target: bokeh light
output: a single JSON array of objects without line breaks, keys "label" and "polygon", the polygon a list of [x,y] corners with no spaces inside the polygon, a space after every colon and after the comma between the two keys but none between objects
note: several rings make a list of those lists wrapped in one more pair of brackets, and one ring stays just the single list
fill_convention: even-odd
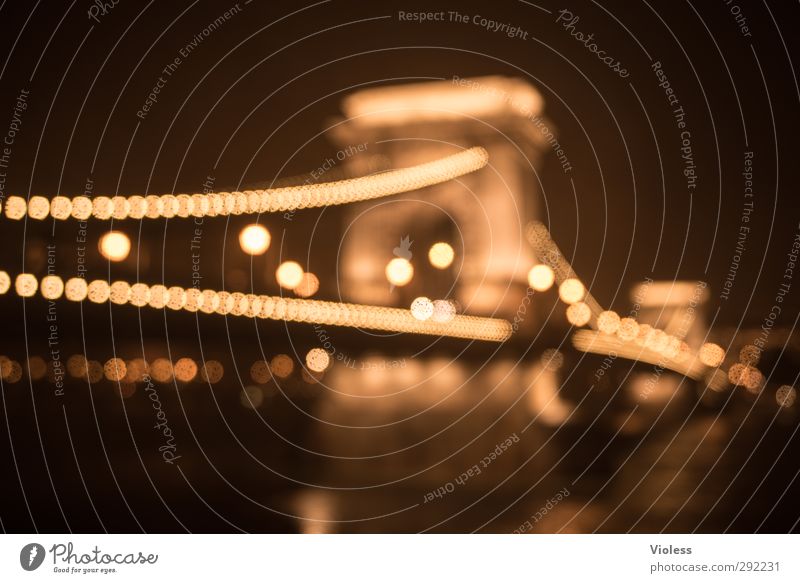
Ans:
[{"label": "bokeh light", "polygon": [[312,371],[317,373],[325,371],[330,364],[330,355],[323,348],[313,348],[307,352],[305,359],[307,367]]},{"label": "bokeh light", "polygon": [[297,262],[291,261],[282,262],[276,271],[276,278],[279,285],[286,289],[292,290],[301,284],[304,272],[302,267]]},{"label": "bokeh light", "polygon": [[451,245],[445,242],[438,242],[430,247],[428,254],[429,261],[436,269],[445,269],[450,266],[453,262],[455,254],[454,250]]},{"label": "bokeh light", "polygon": [[107,259],[114,262],[120,262],[125,260],[129,255],[131,248],[131,241],[127,235],[118,231],[110,231],[102,236],[98,244],[100,253]]},{"label": "bokeh light", "polygon": [[598,328],[602,333],[609,334],[615,334],[619,328],[621,318],[615,311],[603,311],[598,315],[597,322]]},{"label": "bokeh light", "polygon": [[562,301],[568,304],[572,304],[583,300],[586,291],[584,286],[581,281],[575,278],[569,278],[562,282],[562,283],[559,287],[559,296]]},{"label": "bokeh light", "polygon": [[528,273],[528,282],[531,288],[541,292],[549,290],[552,286],[555,280],[555,275],[553,271],[549,266],[543,264],[539,264],[532,267]]},{"label": "bokeh light", "polygon": [[587,324],[591,317],[591,311],[588,305],[583,302],[577,302],[568,306],[566,311],[567,319],[573,326],[583,326]]},{"label": "bokeh light", "polygon": [[294,293],[298,296],[304,298],[310,297],[317,293],[319,289],[319,279],[313,273],[307,272],[302,275],[301,281],[298,286],[293,289]]},{"label": "bokeh light", "polygon": [[[705,365],[711,367],[717,367],[721,365],[725,357],[725,351],[718,344],[712,343],[706,343],[701,346],[699,353],[700,361]],[[732,378],[731,383],[736,384]]]},{"label": "bokeh light", "polygon": [[430,319],[434,312],[434,307],[433,303],[429,298],[422,296],[423,297],[418,297],[412,301],[410,308],[411,313],[417,320],[424,321]]},{"label": "bokeh light", "polygon": [[257,224],[252,224],[243,228],[239,235],[239,242],[243,251],[251,255],[260,255],[265,253],[269,248],[271,241],[271,236],[269,232],[263,225]]},{"label": "bokeh light", "polygon": [[386,266],[385,271],[386,278],[392,285],[400,287],[407,285],[412,280],[414,273],[414,269],[410,261],[404,258],[396,257],[389,262]]}]

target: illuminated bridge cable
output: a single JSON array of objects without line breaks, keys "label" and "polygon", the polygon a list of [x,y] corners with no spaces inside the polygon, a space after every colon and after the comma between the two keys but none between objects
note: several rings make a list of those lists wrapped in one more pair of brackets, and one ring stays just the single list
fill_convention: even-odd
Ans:
[{"label": "illuminated bridge cable", "polygon": [[[71,301],[82,301],[86,299],[95,303],[129,304],[138,307],[180,310],[313,324],[359,328],[392,332],[432,335],[484,341],[503,342],[511,336],[511,323],[502,319],[457,315],[447,322],[421,321],[414,317],[410,310],[396,308],[241,293],[155,285],[117,281],[110,283],[103,280],[88,281],[77,277],[64,281],[59,276],[49,275],[40,280],[32,274],[22,273],[13,280],[13,289],[20,297],[31,297],[39,293],[48,300],[64,298]],[[6,272],[0,272],[0,294],[6,294],[12,287],[12,280]]]},{"label": "illuminated bridge cable", "polygon": [[206,217],[247,214],[273,213],[351,203],[375,199],[412,191],[451,180],[483,168],[489,162],[486,149],[475,147],[433,161],[406,168],[387,171],[367,176],[332,182],[278,188],[202,194],[107,196],[88,197],[84,196],[69,197],[59,196],[49,199],[42,196],[33,196],[28,200],[18,196],[10,196],[0,208],[8,219],[20,220],[26,216],[32,219],[43,220],[49,217],[60,220],[72,219],[85,220],[92,218],[121,220],[125,219]]}]

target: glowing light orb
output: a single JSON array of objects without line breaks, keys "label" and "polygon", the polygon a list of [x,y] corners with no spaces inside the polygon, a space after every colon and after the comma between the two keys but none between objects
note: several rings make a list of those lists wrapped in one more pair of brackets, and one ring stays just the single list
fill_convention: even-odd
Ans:
[{"label": "glowing light orb", "polygon": [[576,302],[567,307],[566,313],[568,321],[575,326],[583,326],[587,324],[591,317],[591,311],[588,305],[583,302]]},{"label": "glowing light orb", "polygon": [[198,371],[198,367],[196,363],[193,359],[186,357],[178,359],[174,366],[174,376],[178,381],[187,383],[192,381],[197,375]]},{"label": "glowing light orb", "polygon": [[110,261],[119,262],[124,261],[129,255],[131,247],[131,241],[127,235],[118,231],[110,231],[102,236],[99,242],[99,249],[101,254]]},{"label": "glowing light orb", "polygon": [[50,209],[50,204],[49,200],[41,196],[32,196],[28,202],[28,214],[30,218],[38,220],[43,220],[49,215]]},{"label": "glowing light orb", "polygon": [[34,275],[23,273],[18,275],[15,282],[15,289],[18,295],[22,297],[31,297],[36,293],[38,286],[38,281]]},{"label": "glowing light orb", "polygon": [[156,381],[160,383],[167,383],[172,379],[173,373],[173,367],[172,362],[165,358],[157,358],[152,364],[150,368],[151,372],[151,377]]},{"label": "glowing light orb", "polygon": [[532,267],[527,276],[530,287],[537,291],[543,292],[549,290],[552,286],[555,280],[555,275],[552,269],[548,265],[540,264]]},{"label": "glowing light orb", "polygon": [[116,281],[111,284],[109,292],[109,298],[112,303],[119,304],[126,304],[129,300],[131,291],[130,284],[124,281]]},{"label": "glowing light orb", "polygon": [[293,290],[296,295],[303,298],[312,297],[319,289],[319,279],[313,273],[307,272],[303,274],[300,284]]},{"label": "glowing light orb", "polygon": [[42,279],[40,286],[42,295],[47,299],[54,300],[60,298],[64,290],[64,284],[60,277],[53,275],[48,275]]},{"label": "glowing light orb", "polygon": [[116,358],[112,358],[107,361],[103,367],[105,377],[109,380],[115,382],[122,380],[126,375],[127,371],[127,367],[123,359]]},{"label": "glowing light orb", "polygon": [[262,360],[254,362],[250,369],[250,375],[253,381],[259,384],[265,384],[269,382],[272,376],[270,370],[269,364]]},{"label": "glowing light orb", "polygon": [[[712,343],[704,343],[700,349],[699,354],[700,361],[705,365],[711,367],[717,367],[721,365],[725,357],[725,352],[719,345]],[[733,380],[730,381],[735,384]]]},{"label": "glowing light orb", "polygon": [[448,243],[442,242],[437,242],[429,248],[428,257],[431,264],[438,269],[445,269],[450,266],[453,262],[455,254],[454,249]]},{"label": "glowing light orb", "polygon": [[169,308],[173,310],[178,310],[182,309],[186,302],[186,293],[183,287],[176,286],[168,288],[168,297],[166,305]]},{"label": "glowing light orb", "polygon": [[433,300],[433,312],[431,319],[436,322],[445,323],[454,319],[457,311],[455,304],[451,301],[447,300]]},{"label": "glowing light orb", "polygon": [[224,372],[224,367],[219,361],[213,360],[209,360],[201,367],[199,375],[202,380],[210,384],[216,384],[223,378]]},{"label": "glowing light orb", "polygon": [[292,290],[301,284],[304,272],[302,267],[297,262],[291,261],[285,261],[280,265],[276,271],[276,278],[279,285],[286,289]]},{"label": "glowing light orb", "polygon": [[284,379],[290,376],[294,369],[294,362],[288,355],[282,354],[274,356],[270,363],[270,368],[273,374],[278,377]]},{"label": "glowing light orb", "polygon": [[64,295],[72,302],[81,302],[86,299],[87,289],[86,280],[81,277],[71,277],[64,285]]},{"label": "glowing light orb", "polygon": [[158,284],[150,287],[148,303],[152,308],[161,309],[165,307],[169,297],[167,288],[162,285]]},{"label": "glowing light orb", "polygon": [[271,242],[271,236],[269,232],[263,225],[257,224],[252,224],[243,228],[239,235],[239,242],[243,251],[251,255],[260,255],[265,253],[269,247]]},{"label": "glowing light orb", "polygon": [[10,277],[6,271],[0,271],[0,294],[4,294],[7,293],[10,287],[11,281]]},{"label": "glowing light orb", "polygon": [[603,311],[598,316],[597,322],[598,328],[602,333],[609,334],[615,334],[619,328],[621,318],[615,311]]},{"label": "glowing light orb", "polygon": [[27,204],[24,198],[16,196],[11,196],[6,200],[5,207],[6,216],[11,219],[16,220],[22,219],[26,215]]},{"label": "glowing light orb", "polygon": [[584,298],[586,291],[584,286],[580,280],[573,278],[568,278],[559,286],[559,296],[562,301],[568,304],[573,304],[579,302]]},{"label": "glowing light orb", "polygon": [[88,284],[87,291],[87,295],[90,301],[94,303],[101,303],[105,302],[109,299],[110,291],[110,287],[108,283],[102,280],[95,280]]},{"label": "glowing light orb", "polygon": [[392,285],[400,287],[407,285],[413,277],[414,273],[414,269],[410,261],[404,258],[396,257],[389,262],[386,266],[385,271],[386,278]]},{"label": "glowing light orb", "polygon": [[617,334],[620,339],[624,341],[629,341],[633,340],[637,337],[639,330],[639,324],[632,318],[622,318],[620,321]]},{"label": "glowing light orb", "polygon": [[326,370],[330,364],[330,355],[323,348],[313,348],[307,353],[305,358],[308,369],[314,372],[322,372]]},{"label": "glowing light orb", "polygon": [[428,297],[419,297],[414,299],[410,307],[411,314],[418,320],[423,321],[430,319],[434,312],[434,304]]},{"label": "glowing light orb", "polygon": [[67,363],[67,370],[69,375],[74,378],[79,378],[86,377],[88,370],[88,362],[85,356],[81,354],[82,355],[73,355],[68,358]]}]

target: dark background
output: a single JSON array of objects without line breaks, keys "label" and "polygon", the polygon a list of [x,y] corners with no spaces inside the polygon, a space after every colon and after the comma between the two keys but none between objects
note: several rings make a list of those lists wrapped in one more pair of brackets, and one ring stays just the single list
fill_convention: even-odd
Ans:
[{"label": "dark background", "polygon": [[[21,131],[14,141],[4,194],[81,195],[90,177],[96,194],[199,192],[210,175],[221,190],[302,174],[336,150],[323,131],[340,110],[340,99],[355,88],[415,80],[499,74],[526,78],[544,94],[546,110],[573,165],[574,193],[555,156],[546,157],[541,172],[547,225],[602,304],[625,311],[628,287],[644,278],[706,280],[713,291],[708,309],[719,329],[757,329],[770,311],[800,219],[796,192],[798,148],[797,22],[797,4],[739,1],[753,37],[743,37],[725,2],[574,2],[568,6],[517,2],[264,2],[254,0],[197,46],[171,77],[144,121],[135,116],[166,65],[204,28],[232,5],[216,2],[121,2],[95,23],[87,18],[88,2],[6,2],[0,9],[0,130],[4,129],[20,90],[30,91]],[[159,462],[144,397],[121,399],[110,383],[71,383],[61,399],[47,382],[3,384],[0,471],[4,477],[0,517],[4,531],[296,531],[286,501],[306,482],[314,482],[321,459],[292,445],[314,442],[314,421],[304,414],[319,395],[297,380],[275,393],[258,417],[240,406],[238,395],[253,360],[310,345],[314,330],[282,324],[66,303],[57,308],[63,355],[84,352],[91,358],[181,355],[220,360],[227,366],[224,387],[163,391],[170,415],[186,446],[180,472]],[[602,395],[588,403],[581,426],[556,433],[549,450],[572,451],[551,479],[508,508],[514,497],[499,491],[460,515],[479,496],[473,493],[442,512],[442,531],[511,531],[599,454],[595,480],[577,492],[578,530],[786,531],[798,528],[797,414],[776,411],[774,388],[795,382],[799,363],[795,329],[799,304],[795,282],[778,322],[792,340],[785,352],[764,357],[772,392],[757,399],[736,394],[697,414],[695,389],[650,435],[615,439],[614,427],[590,422],[609,414]],[[261,217],[273,234],[273,249],[254,266],[238,252],[235,236],[248,217],[207,219],[203,226],[204,287],[254,286],[258,293],[278,293],[260,272],[272,273],[280,254],[301,256],[318,211],[307,211],[287,226],[275,217]],[[158,221],[117,224],[141,247],[131,260],[111,267],[93,254],[88,276],[190,285],[192,221]],[[44,245],[57,244],[57,273],[74,276],[76,222],[11,222],[3,217],[0,234],[4,271],[44,273]],[[47,356],[46,302],[7,295],[0,299],[1,352],[21,362],[30,355]],[[686,112],[699,179],[694,195],[686,192],[677,130],[650,61],[660,61]],[[530,40],[510,39],[470,24],[398,22],[397,11],[440,10],[477,14],[523,27]],[[718,298],[736,247],[743,206],[743,152],[754,151],[755,197],[749,235],[730,300]],[[694,458],[666,498],[647,489],[670,481],[658,472],[682,463],[720,411],[728,427],[716,452]],[[411,484],[378,488],[369,499],[342,493],[345,509],[364,504],[367,517],[391,513],[419,499]],[[595,33],[596,42],[631,71],[627,79],[618,78],[554,21],[562,7],[581,17],[576,29]],[[412,518],[378,519],[342,525],[340,530],[417,531],[440,521],[424,514]],[[321,244],[313,250],[323,285],[319,297],[334,297],[335,244]],[[379,348],[411,355],[421,342],[411,337]],[[340,238],[334,210],[322,225],[328,242]],[[358,334],[341,335],[353,353],[369,348]],[[107,225],[89,223],[88,250]],[[464,361],[488,359],[487,348],[473,347]],[[685,500],[692,500],[677,521],[667,521]],[[458,351],[458,343],[445,343],[443,353]],[[525,349],[524,343],[506,347],[514,355]],[[707,474],[718,454],[724,461]],[[704,477],[699,496],[689,496]]]}]

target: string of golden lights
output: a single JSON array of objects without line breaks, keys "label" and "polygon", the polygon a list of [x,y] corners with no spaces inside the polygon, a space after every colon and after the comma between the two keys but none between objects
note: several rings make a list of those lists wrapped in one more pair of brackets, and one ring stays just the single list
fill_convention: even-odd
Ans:
[{"label": "string of golden lights", "polygon": [[[455,315],[446,320],[418,320],[410,310],[387,307],[221,291],[134,283],[119,280],[110,283],[99,279],[88,282],[80,277],[73,277],[65,282],[59,276],[49,275],[39,280],[34,274],[23,273],[16,276],[13,288],[17,295],[26,298],[35,296],[37,291],[46,299],[55,301],[62,298],[77,302],[87,299],[94,303],[128,304],[138,307],[179,310],[323,325],[359,328],[384,331],[453,337],[464,339],[503,342],[511,336],[512,326],[507,320],[463,315]],[[11,288],[11,277],[5,272],[0,272],[0,294],[6,294]]]},{"label": "string of golden lights", "polygon": [[622,317],[614,311],[604,309],[588,291],[553,240],[547,227],[540,222],[534,221],[526,226],[526,236],[540,262],[531,269],[528,276],[530,286],[537,291],[545,291],[557,282],[559,298],[567,304],[566,317],[570,324],[577,327],[588,325],[595,331],[580,330],[573,334],[572,343],[577,350],[609,356],[613,355],[666,368],[695,380],[705,380],[709,388],[720,392],[728,383],[743,387],[752,392],[758,392],[765,382],[764,376],[756,367],[761,351],[751,344],[740,351],[739,362],[730,366],[726,374],[721,368],[727,357],[725,350],[716,343],[706,342],[696,352],[681,338],[647,324],[641,324],[631,317]]},{"label": "string of golden lights", "polygon": [[[351,203],[375,199],[412,191],[451,180],[483,168],[488,162],[488,153],[482,147],[474,147],[442,158],[407,168],[391,170],[367,176],[326,183],[305,184],[289,187],[216,193],[115,196],[75,197],[57,196],[51,199],[36,195],[28,199],[18,196],[9,196],[0,208],[8,219],[19,220],[28,217],[35,220],[43,220],[49,217],[59,220],[75,219],[80,220],[96,219],[105,220],[144,219],[202,217],[283,212]],[[251,232],[247,244],[258,250],[270,245],[261,232]]]}]

